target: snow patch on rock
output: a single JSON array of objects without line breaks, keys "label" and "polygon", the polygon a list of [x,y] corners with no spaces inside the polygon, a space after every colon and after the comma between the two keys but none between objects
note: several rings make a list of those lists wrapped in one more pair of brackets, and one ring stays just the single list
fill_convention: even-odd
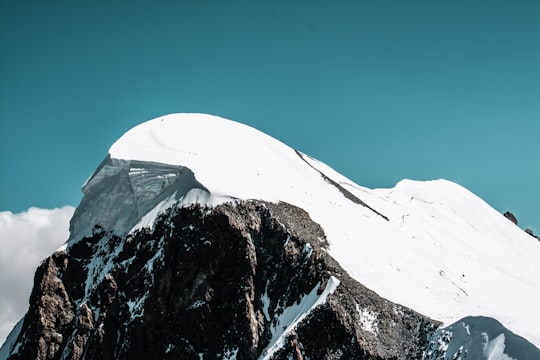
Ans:
[{"label": "snow patch on rock", "polygon": [[338,279],[332,276],[328,281],[324,290],[319,296],[317,293],[321,284],[316,285],[311,292],[302,297],[298,303],[298,301],[293,305],[282,310],[281,314],[272,321],[272,337],[268,346],[262,351],[260,359],[270,359],[275,352],[282,348],[289,333],[316,307],[326,302],[327,296],[334,292],[340,282]]},{"label": "snow patch on rock", "polygon": [[377,320],[377,314],[373,312],[366,308],[361,308],[357,303],[356,305],[356,309],[359,315],[360,319],[361,327],[365,330],[369,332],[375,333],[378,331]]}]

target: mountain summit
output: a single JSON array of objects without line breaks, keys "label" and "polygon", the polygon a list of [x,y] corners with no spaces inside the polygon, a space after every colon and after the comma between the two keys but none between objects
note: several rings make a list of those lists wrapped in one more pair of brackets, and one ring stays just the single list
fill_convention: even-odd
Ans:
[{"label": "mountain summit", "polygon": [[38,268],[28,313],[12,332],[0,352],[6,358],[80,359],[101,358],[298,358],[435,359],[500,356],[523,358],[540,354],[540,319],[535,311],[540,294],[540,244],[479,198],[455,183],[443,180],[425,182],[404,180],[391,189],[370,189],[358,185],[326,165],[250,127],[219,117],[201,114],[173,114],[151,120],[130,130],[112,145],[109,154],[83,186],[84,196],[71,221],[69,242]]}]

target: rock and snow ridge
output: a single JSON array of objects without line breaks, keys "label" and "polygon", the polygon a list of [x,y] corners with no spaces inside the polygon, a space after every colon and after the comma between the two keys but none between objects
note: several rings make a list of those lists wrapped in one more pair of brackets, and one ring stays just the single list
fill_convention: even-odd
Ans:
[{"label": "rock and snow ridge", "polygon": [[[95,172],[84,187],[84,198],[72,221],[72,241],[90,230],[88,225],[110,221],[118,225],[114,230],[121,233],[151,225],[158,212],[173,204],[188,204],[199,203],[213,205],[238,199],[255,199],[273,202],[284,201],[306,210],[314,221],[322,226],[329,242],[329,253],[355,279],[384,297],[449,325],[466,316],[486,316],[496,319],[509,329],[540,347],[540,314],[536,310],[540,292],[540,247],[537,242],[475,195],[457,184],[445,180],[425,181],[404,180],[391,189],[369,189],[356,184],[324,164],[251,127],[211,115],[197,114],[172,114],[148,121],[130,130],[111,146],[108,161]],[[102,201],[104,185],[110,190],[106,195],[109,209],[105,215],[95,209]],[[124,172],[121,183],[109,184],[110,173]],[[143,186],[138,180],[137,175],[145,173]],[[147,189],[154,189],[155,193],[148,197]],[[126,198],[124,188],[129,188],[131,192]],[[115,203],[123,210],[115,212]],[[177,180],[182,178],[190,179],[187,183]],[[133,213],[126,214],[126,209],[133,209]]]},{"label": "rock and snow ridge", "polygon": [[[409,309],[382,298],[350,277],[326,251],[328,245],[323,231],[304,210],[284,202],[276,203],[247,200],[213,206],[199,205],[171,207],[158,216],[152,227],[117,236],[104,228],[96,227],[92,235],[72,242],[46,259],[37,270],[28,313],[0,350],[0,359],[181,359],[314,359],[367,358],[407,360],[420,359],[439,323]],[[364,313],[371,313],[370,326],[366,327]]]}]

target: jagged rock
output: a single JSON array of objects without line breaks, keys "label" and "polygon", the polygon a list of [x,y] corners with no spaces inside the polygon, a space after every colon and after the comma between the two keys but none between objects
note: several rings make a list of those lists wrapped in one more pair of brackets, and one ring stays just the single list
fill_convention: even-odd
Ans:
[{"label": "jagged rock", "polygon": [[[511,221],[516,225],[518,225],[518,223],[517,219],[512,213],[507,211],[503,215],[508,219]],[[529,228],[525,228],[524,231],[531,236],[539,240],[540,242],[540,237],[534,234],[533,230]]]},{"label": "jagged rock", "polygon": [[57,252],[47,259],[38,270],[30,308],[18,338],[20,350],[9,359],[217,359],[233,357],[240,359],[272,358],[277,359],[331,359],[346,358],[369,359],[419,359],[430,335],[437,329],[438,323],[411,310],[385,300],[350,277],[326,252],[327,242],[322,228],[310,219],[304,210],[285,203],[274,204],[257,201],[243,201],[209,208],[203,206],[173,207],[158,218],[153,229],[144,229],[122,238],[96,227],[93,235],[71,244],[66,251]]},{"label": "jagged rock", "polygon": [[30,299],[30,307],[23,323],[24,334],[19,335],[19,340],[22,344],[17,358],[26,359],[54,359],[59,357],[60,352],[65,345],[71,331],[75,315],[74,305],[70,296],[67,292],[63,282],[59,276],[65,268],[66,257],[64,253],[55,253],[43,262],[36,271],[33,290]]},{"label": "jagged rock", "polygon": [[534,234],[533,230],[529,228],[527,228],[526,227],[525,232],[533,237],[534,237],[539,240],[540,240],[540,237]]},{"label": "jagged rock", "polygon": [[505,217],[516,225],[518,225],[518,222],[516,217],[511,212],[507,211],[503,214]]}]

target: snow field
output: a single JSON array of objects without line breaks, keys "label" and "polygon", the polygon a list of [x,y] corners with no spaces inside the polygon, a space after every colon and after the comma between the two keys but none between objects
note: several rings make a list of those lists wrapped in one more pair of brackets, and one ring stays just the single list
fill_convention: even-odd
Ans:
[{"label": "snow field", "polygon": [[[276,202],[285,201],[308,211],[312,219],[322,226],[330,244],[329,253],[357,280],[383,297],[414,309],[423,314],[450,324],[468,315],[491,316],[540,347],[540,314],[536,309],[540,293],[540,246],[536,240],[525,233],[472,193],[456,184],[445,180],[419,181],[404,180],[391,189],[369,189],[358,185],[319,161],[298,153],[281,142],[250,127],[214,116],[201,114],[172,114],[149,121],[132,129],[114,143],[109,152],[111,157],[117,159],[146,161],[188,167],[209,193],[199,189],[195,197],[184,203],[214,204],[231,199],[257,199]],[[160,211],[174,202],[167,199],[162,203],[157,203],[135,228],[149,226]],[[388,221],[368,208],[352,201],[343,194],[343,188],[386,217]],[[336,183],[328,182],[321,173]]]}]

